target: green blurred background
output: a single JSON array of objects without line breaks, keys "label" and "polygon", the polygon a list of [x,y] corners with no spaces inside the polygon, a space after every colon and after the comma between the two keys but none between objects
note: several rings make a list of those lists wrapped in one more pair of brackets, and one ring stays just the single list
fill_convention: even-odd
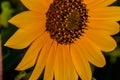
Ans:
[{"label": "green blurred background", "polygon": [[[28,80],[29,77],[33,69],[34,68],[27,69],[29,70],[23,71],[22,72],[16,71],[14,70],[17,65],[20,61],[24,55],[25,51],[26,53],[27,47],[26,49],[18,50],[13,49],[6,47],[4,47],[4,44],[8,39],[17,29],[16,27],[8,23],[8,19],[9,19],[13,16],[23,11],[27,10],[24,6],[20,1],[21,0],[1,0],[0,18],[0,33],[2,36],[2,58],[3,64],[2,62],[3,66],[3,80]],[[106,53],[103,52],[105,56],[107,62],[106,66],[102,68],[98,68],[91,65],[91,66],[93,73],[93,80],[120,80],[120,33],[117,34],[113,36],[116,41],[118,45],[118,46],[114,51]],[[117,6],[120,6],[120,0],[117,0],[116,2],[111,5]],[[42,74],[39,79],[40,80],[42,80],[43,76]],[[120,23],[119,21],[118,23]]]}]

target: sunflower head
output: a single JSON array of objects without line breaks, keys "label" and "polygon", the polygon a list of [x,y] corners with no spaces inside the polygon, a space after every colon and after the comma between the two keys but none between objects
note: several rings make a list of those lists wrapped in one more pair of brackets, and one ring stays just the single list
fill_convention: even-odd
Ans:
[{"label": "sunflower head", "polygon": [[88,13],[86,7],[86,5],[82,2],[84,1],[78,0],[73,1],[63,0],[65,1],[59,0],[57,0],[53,2],[50,6],[46,14],[47,19],[46,26],[46,31],[50,32],[50,34],[51,38],[55,39],[58,43],[62,44],[66,44],[75,43],[73,42],[77,39],[75,38],[80,38],[81,34],[82,36],[84,32],[84,28],[85,30],[87,26],[86,27],[86,23],[88,18]]}]

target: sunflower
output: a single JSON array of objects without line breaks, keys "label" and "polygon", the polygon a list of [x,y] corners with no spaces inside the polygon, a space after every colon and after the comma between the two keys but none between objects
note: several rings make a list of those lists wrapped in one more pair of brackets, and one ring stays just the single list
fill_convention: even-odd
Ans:
[{"label": "sunflower", "polygon": [[43,71],[44,69],[44,80],[78,80],[79,75],[82,80],[91,80],[92,76],[91,68],[90,67],[90,63],[98,67],[102,67],[104,66],[106,62],[104,57],[101,51],[107,52],[110,51],[114,50],[117,46],[115,40],[110,36],[116,34],[119,32],[119,25],[116,21],[120,21],[120,7],[114,6],[108,6],[117,0],[21,0],[21,1],[29,10],[21,13],[15,16],[9,20],[10,23],[18,27],[18,29],[8,40],[5,44],[5,46],[16,49],[21,49],[25,48],[29,46],[29,48],[21,61],[16,68],[16,70],[22,71],[34,66],[35,66],[33,71],[29,79],[30,80],[37,80]]}]

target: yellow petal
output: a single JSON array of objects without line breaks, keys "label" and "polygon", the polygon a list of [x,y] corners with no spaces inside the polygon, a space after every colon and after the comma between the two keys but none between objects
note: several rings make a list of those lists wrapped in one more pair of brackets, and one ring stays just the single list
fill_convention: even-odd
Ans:
[{"label": "yellow petal", "polygon": [[86,31],[86,35],[85,36],[92,40],[101,50],[106,52],[107,51],[111,51],[115,49],[117,45],[116,44],[115,40],[110,36],[103,31],[101,30],[94,30],[88,29],[90,30]]},{"label": "yellow petal", "polygon": [[102,53],[97,45],[96,45],[91,41],[87,38],[86,37],[82,37],[82,39],[79,39],[77,42],[77,43],[82,51],[84,52],[82,53],[86,56],[86,60],[87,58],[90,62],[98,67],[103,67],[104,66],[106,62],[105,63],[105,59]]},{"label": "yellow petal", "polygon": [[44,33],[41,37],[37,39],[33,42],[28,50],[24,56],[22,60],[17,67],[16,70],[24,70],[29,68],[35,65],[36,60],[39,53],[41,49],[46,42],[48,38],[49,35],[46,33]]},{"label": "yellow petal", "polygon": [[45,27],[41,28],[41,32],[37,33],[35,31],[33,32],[34,31],[29,31],[29,32],[23,29],[18,29],[12,36],[12,38],[11,36],[5,44],[5,46],[6,46],[16,49],[21,49],[25,48],[30,45],[33,40],[34,40],[44,32],[44,29],[43,28]]},{"label": "yellow petal", "polygon": [[72,60],[76,69],[76,70],[78,73],[81,79],[82,80],[91,80],[92,76],[92,72],[91,71],[90,66],[86,58],[82,52],[81,51],[77,44],[71,44],[70,46],[70,50],[72,58]]},{"label": "yellow petal", "polygon": [[54,66],[56,53],[56,50],[57,44],[55,40],[53,43],[54,44],[50,46],[52,46],[50,50],[48,55],[49,55],[47,59],[46,65],[45,68],[44,76],[44,80],[53,80],[53,78]]},{"label": "yellow petal", "polygon": [[51,46],[53,41],[49,38],[47,42],[42,49],[39,56],[38,57],[38,61],[37,59],[35,67],[29,79],[30,80],[37,80],[41,74],[45,66],[47,58],[49,54],[48,54],[51,47],[52,50],[52,47]]},{"label": "yellow petal", "polygon": [[101,21],[91,20],[87,25],[92,29],[99,30],[103,30],[107,32],[108,34],[112,35],[117,34],[120,30],[119,31],[120,26],[117,22],[113,21]]},{"label": "yellow petal", "polygon": [[[36,13],[30,11],[24,12],[22,13],[17,15],[8,21],[11,23],[19,27],[21,29],[17,29],[19,30],[6,42],[5,46],[6,46],[17,49],[22,49],[26,47],[35,39],[45,31],[45,17],[39,16],[38,17],[38,13],[36,16]],[[24,19],[24,18],[26,15],[27,17]],[[41,21],[42,20],[44,21]]]},{"label": "yellow petal", "polygon": [[99,8],[106,7],[111,4],[115,2],[117,0],[101,0],[95,1],[97,0],[92,0],[87,6],[89,7],[86,7],[90,10],[97,10]]},{"label": "yellow petal", "polygon": [[58,45],[57,50],[55,62],[55,66],[54,70],[55,74],[55,80],[77,80],[78,78],[78,76],[77,75],[73,64],[72,61],[69,51],[69,47],[65,45]]},{"label": "yellow petal", "polygon": [[38,12],[29,11],[25,11],[15,16],[8,21],[13,24],[19,28],[25,29],[30,31],[34,30],[38,30],[36,31],[40,30],[41,26],[42,28],[44,24],[45,26],[46,20],[46,16],[44,14],[36,13]]},{"label": "yellow petal", "polygon": [[90,5],[88,4],[92,2],[96,0],[83,0],[84,3],[88,5]]},{"label": "yellow petal", "polygon": [[59,44],[57,47],[56,57],[55,62],[55,66],[54,70],[55,76],[55,80],[65,80],[64,77],[65,76],[64,71],[64,63],[63,52],[62,45]]},{"label": "yellow petal", "polygon": [[106,8],[101,8],[94,11],[89,11],[89,17],[90,15],[89,19],[95,20],[99,20],[97,19],[101,20],[105,20],[118,21],[120,20],[120,7],[104,7]]},{"label": "yellow petal", "polygon": [[77,80],[78,78],[78,77],[75,70],[74,66],[72,62],[71,56],[69,52],[69,46],[63,45],[58,45],[57,50],[55,62],[55,69],[54,67],[55,74],[55,80]]},{"label": "yellow petal", "polygon": [[45,13],[48,9],[53,0],[21,0],[22,3],[30,10],[42,13],[46,14]]},{"label": "yellow petal", "polygon": [[63,45],[62,48],[63,48],[63,52],[64,64],[64,75],[65,73],[64,79],[67,80],[78,80],[78,76],[74,66],[72,60],[70,53],[69,46],[65,45]]}]

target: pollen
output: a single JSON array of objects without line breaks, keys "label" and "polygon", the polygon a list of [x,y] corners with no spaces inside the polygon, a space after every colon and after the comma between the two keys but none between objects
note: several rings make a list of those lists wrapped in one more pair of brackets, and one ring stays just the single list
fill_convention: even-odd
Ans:
[{"label": "pollen", "polygon": [[59,44],[69,44],[74,43],[74,40],[75,42],[77,38],[79,38],[84,34],[86,29],[87,29],[87,25],[86,24],[88,21],[88,10],[86,9],[86,5],[84,4],[82,0],[54,0],[52,4],[50,6],[46,14],[47,19],[46,24],[46,32],[47,30],[50,34],[51,38],[56,40]]}]

